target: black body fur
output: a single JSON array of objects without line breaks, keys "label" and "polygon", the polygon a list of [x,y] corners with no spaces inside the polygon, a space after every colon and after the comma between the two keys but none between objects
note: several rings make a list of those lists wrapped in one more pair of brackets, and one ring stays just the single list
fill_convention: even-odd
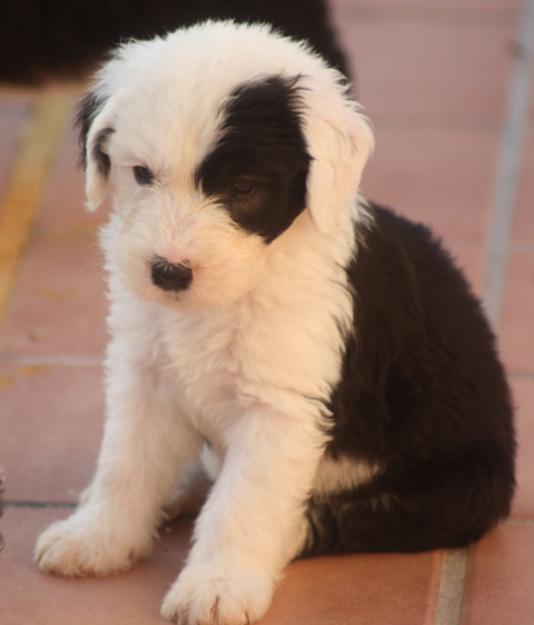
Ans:
[{"label": "black body fur", "polygon": [[332,396],[332,440],[326,453],[334,458],[351,457],[381,467],[373,480],[358,488],[322,498],[312,497],[309,505],[310,539],[306,554],[352,551],[413,551],[467,545],[508,515],[513,494],[515,445],[510,392],[496,352],[494,338],[476,297],[471,292],[461,272],[426,227],[409,221],[384,208],[371,203],[370,210],[374,225],[359,225],[357,257],[347,269],[354,292],[355,336],[349,337],[341,381]]},{"label": "black body fur", "polygon": [[8,0],[0,4],[0,80],[18,83],[39,83],[50,78],[75,77],[95,66],[112,46],[131,38],[147,39],[209,18],[216,19],[231,18],[241,21],[268,22],[291,37],[308,40],[330,64],[348,75],[348,70],[344,56],[337,44],[328,20],[326,0],[293,0],[289,2],[278,0],[196,0],[192,2],[184,0],[133,0],[129,2],[63,0],[12,2]]}]

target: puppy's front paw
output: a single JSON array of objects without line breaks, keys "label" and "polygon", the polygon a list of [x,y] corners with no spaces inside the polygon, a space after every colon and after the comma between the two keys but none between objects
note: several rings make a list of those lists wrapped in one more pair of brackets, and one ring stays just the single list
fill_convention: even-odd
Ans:
[{"label": "puppy's front paw", "polygon": [[267,610],[271,601],[273,586],[272,579],[266,574],[245,568],[237,572],[226,566],[204,564],[186,566],[164,599],[161,610],[162,616],[181,625],[249,625],[262,617]]},{"label": "puppy's front paw", "polygon": [[86,512],[81,508],[67,519],[53,523],[40,536],[35,547],[35,560],[38,566],[43,572],[67,576],[86,576],[91,575],[102,576],[125,570],[131,567],[135,560],[148,553],[151,546],[151,536],[145,536],[140,539],[129,534],[127,527],[119,528],[104,515],[99,516]]}]

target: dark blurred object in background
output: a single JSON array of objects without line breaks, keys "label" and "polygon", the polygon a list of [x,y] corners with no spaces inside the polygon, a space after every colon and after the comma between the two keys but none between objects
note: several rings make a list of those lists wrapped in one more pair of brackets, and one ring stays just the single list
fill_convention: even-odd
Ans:
[{"label": "dark blurred object in background", "polygon": [[330,63],[348,76],[347,64],[329,24],[326,0],[133,0],[128,2],[119,0],[3,0],[0,4],[0,81],[23,84],[39,84],[50,78],[77,78],[97,63],[110,47],[122,40],[130,38],[147,38],[209,18],[233,18],[239,21],[266,21],[290,36],[307,39]]}]

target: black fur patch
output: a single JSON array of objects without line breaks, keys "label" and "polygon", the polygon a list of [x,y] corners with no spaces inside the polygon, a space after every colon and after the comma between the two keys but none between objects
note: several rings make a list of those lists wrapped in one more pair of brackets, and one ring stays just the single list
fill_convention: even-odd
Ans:
[{"label": "black fur patch", "polygon": [[114,128],[104,128],[97,134],[92,150],[91,154],[97,165],[99,172],[106,177],[109,173],[111,166],[111,162],[107,153],[102,149],[110,134],[114,132]]},{"label": "black fur patch", "polygon": [[495,347],[495,340],[477,299],[472,294],[462,274],[426,227],[413,223],[377,205],[370,206],[374,224],[360,232],[357,256],[347,270],[355,295],[355,334],[348,341],[341,381],[331,397],[332,439],[326,453],[333,458],[350,457],[383,467],[376,477],[358,489],[319,499],[312,497],[309,504],[310,538],[307,553],[342,551],[412,551],[464,545],[474,540],[508,514],[515,484],[514,475],[515,442],[510,392]]},{"label": "black fur patch", "polygon": [[310,159],[301,127],[300,112],[302,105],[296,78],[290,79],[274,76],[263,80],[244,84],[236,89],[225,107],[221,138],[199,166],[195,175],[196,181],[207,195],[218,197],[227,208],[235,222],[245,230],[261,235],[268,243],[285,231],[304,208],[306,196],[306,183]]},{"label": "black fur patch", "polygon": [[[78,107],[75,124],[79,131],[80,162],[85,169],[87,162],[87,137],[92,123],[104,105],[106,101],[90,91],[90,93],[85,94]],[[100,158],[99,154],[96,158]]]}]

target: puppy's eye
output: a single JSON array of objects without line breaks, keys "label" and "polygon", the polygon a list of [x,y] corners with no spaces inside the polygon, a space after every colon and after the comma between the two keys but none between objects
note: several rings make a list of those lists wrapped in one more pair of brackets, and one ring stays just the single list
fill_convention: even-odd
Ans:
[{"label": "puppy's eye", "polygon": [[246,180],[236,180],[232,183],[231,190],[232,194],[239,197],[244,197],[249,195],[253,193],[256,188],[253,182]]},{"label": "puppy's eye", "polygon": [[148,167],[144,166],[134,166],[133,171],[135,179],[139,185],[150,185],[154,179],[154,175]]}]

